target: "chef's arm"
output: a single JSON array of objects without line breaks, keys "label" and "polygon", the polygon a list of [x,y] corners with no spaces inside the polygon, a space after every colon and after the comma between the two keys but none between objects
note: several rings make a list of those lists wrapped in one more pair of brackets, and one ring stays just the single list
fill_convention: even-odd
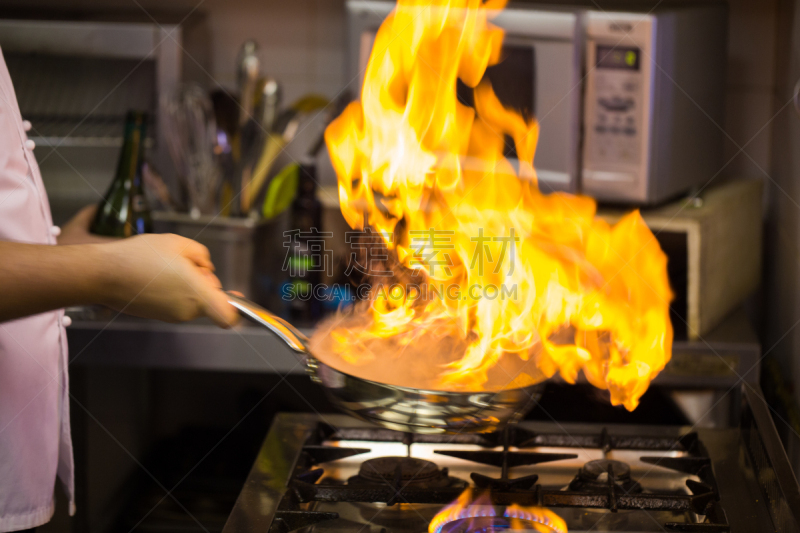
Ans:
[{"label": "chef's arm", "polygon": [[91,233],[90,228],[96,214],[98,208],[97,204],[92,204],[80,209],[71,219],[61,226],[61,232],[57,239],[58,245],[73,244],[82,244],[112,242],[119,239],[112,237],[101,236]]},{"label": "chef's arm", "polygon": [[237,322],[237,312],[227,301],[213,270],[207,249],[197,242],[174,235],[147,234],[100,244],[80,244],[60,246],[25,244],[0,241],[0,322],[73,305],[102,304],[129,314],[172,322],[191,320],[200,316],[208,316],[224,328]]}]

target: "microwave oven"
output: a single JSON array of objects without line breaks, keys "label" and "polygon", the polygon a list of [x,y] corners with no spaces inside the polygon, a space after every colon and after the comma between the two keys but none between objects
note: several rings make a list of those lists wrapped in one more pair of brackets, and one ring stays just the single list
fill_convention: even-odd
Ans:
[{"label": "microwave oven", "polygon": [[702,187],[722,170],[724,89],[727,37],[727,12],[722,4],[661,10],[649,14],[589,11],[586,15],[586,61],[583,151],[581,191],[602,201],[645,204],[653,204]]},{"label": "microwave oven", "polygon": [[[656,204],[702,186],[721,169],[723,135],[721,130],[725,73],[727,12],[723,3],[657,9],[646,14],[629,11],[601,11],[577,3],[573,5],[511,4],[491,20],[505,31],[503,61],[486,71],[502,103],[536,117],[541,128],[534,163],[542,192],[565,191],[590,195],[602,202],[643,205]],[[394,2],[379,0],[347,0],[347,79],[361,82],[377,29],[394,7]]]}]

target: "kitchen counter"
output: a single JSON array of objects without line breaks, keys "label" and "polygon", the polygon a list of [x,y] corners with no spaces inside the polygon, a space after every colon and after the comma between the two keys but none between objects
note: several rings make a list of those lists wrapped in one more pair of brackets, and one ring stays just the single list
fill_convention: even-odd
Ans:
[{"label": "kitchen counter", "polygon": [[[171,324],[119,315],[107,314],[102,318],[81,313],[69,313],[74,318],[68,332],[71,365],[83,366],[97,365],[163,369],[184,369],[263,373],[303,373],[304,369],[289,348],[268,331],[243,321],[235,328],[228,330],[217,328],[209,321],[197,321],[185,324]],[[655,383],[671,386],[725,388],[733,386],[741,377],[752,383],[758,383],[760,348],[756,335],[744,312],[740,310],[731,315],[716,329],[699,341],[678,340],[674,342],[672,359]],[[301,328],[308,336],[313,330]]]},{"label": "kitchen counter", "polygon": [[[264,373],[300,373],[304,371],[298,360],[288,348],[270,332],[244,321],[228,331],[217,327],[209,320],[202,320],[181,324],[172,324],[121,315],[114,319],[92,319],[73,318],[72,324],[67,328],[71,365],[88,366],[92,365],[133,367],[159,369],[185,369]],[[311,330],[300,328],[304,333],[311,334]]]}]

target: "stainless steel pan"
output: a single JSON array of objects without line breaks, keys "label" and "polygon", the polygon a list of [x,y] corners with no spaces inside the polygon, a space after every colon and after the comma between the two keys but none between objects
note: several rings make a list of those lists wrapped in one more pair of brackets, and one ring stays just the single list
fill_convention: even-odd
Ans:
[{"label": "stainless steel pan", "polygon": [[478,433],[495,431],[510,423],[515,423],[530,410],[541,395],[542,384],[496,392],[457,392],[422,390],[379,383],[340,372],[324,363],[311,354],[307,337],[289,323],[250,301],[228,293],[229,302],[245,317],[270,330],[285,342],[302,360],[311,379],[323,386],[333,403],[343,410],[363,420],[394,430],[418,433],[458,433],[463,432]]}]

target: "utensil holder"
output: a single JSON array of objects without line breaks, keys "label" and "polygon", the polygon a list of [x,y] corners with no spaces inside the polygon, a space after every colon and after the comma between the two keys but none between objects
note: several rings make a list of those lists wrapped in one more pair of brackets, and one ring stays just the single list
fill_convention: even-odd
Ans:
[{"label": "utensil holder", "polygon": [[215,273],[225,289],[240,292],[261,305],[279,314],[283,311],[283,302],[280,296],[280,288],[287,278],[283,269],[285,254],[283,235],[289,226],[288,211],[268,221],[243,218],[204,216],[194,218],[185,213],[154,211],[153,216],[154,233],[172,233],[195,240],[208,248],[215,267]]}]

